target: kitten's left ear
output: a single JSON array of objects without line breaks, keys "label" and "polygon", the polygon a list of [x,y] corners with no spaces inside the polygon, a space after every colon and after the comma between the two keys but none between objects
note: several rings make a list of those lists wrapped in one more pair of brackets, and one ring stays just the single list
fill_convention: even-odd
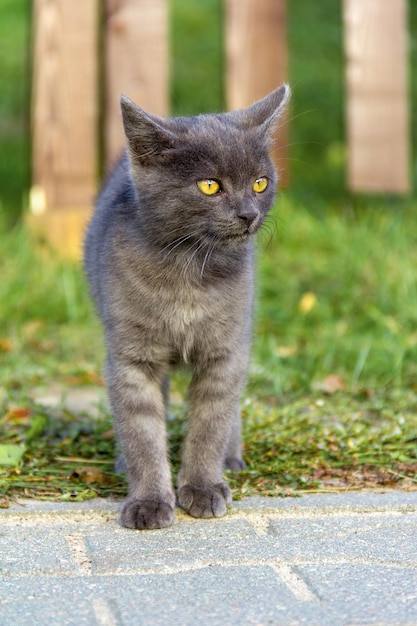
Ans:
[{"label": "kitten's left ear", "polygon": [[252,127],[256,127],[263,126],[267,128],[275,125],[285,109],[290,97],[290,88],[287,84],[283,84],[277,89],[262,99],[252,105],[247,109],[235,112],[234,114],[241,118],[243,122]]}]

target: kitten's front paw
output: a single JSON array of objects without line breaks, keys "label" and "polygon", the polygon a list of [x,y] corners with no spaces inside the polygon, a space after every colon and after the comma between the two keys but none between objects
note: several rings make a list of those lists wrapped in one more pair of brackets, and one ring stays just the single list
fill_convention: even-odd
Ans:
[{"label": "kitten's front paw", "polygon": [[224,462],[224,468],[232,471],[233,472],[238,472],[243,470],[246,468],[246,464],[242,458],[234,457],[226,457],[225,461]]},{"label": "kitten's front paw", "polygon": [[185,485],[178,490],[178,501],[180,506],[193,517],[200,518],[222,517],[227,511],[227,506],[232,502],[231,492],[228,486],[224,482],[213,486],[204,488],[198,488],[191,485]]},{"label": "kitten's front paw", "polygon": [[173,523],[174,517],[174,510],[172,506],[162,501],[143,500],[133,499],[126,501],[122,508],[120,521],[122,525],[127,528],[143,530],[144,529],[155,529],[167,527]]}]

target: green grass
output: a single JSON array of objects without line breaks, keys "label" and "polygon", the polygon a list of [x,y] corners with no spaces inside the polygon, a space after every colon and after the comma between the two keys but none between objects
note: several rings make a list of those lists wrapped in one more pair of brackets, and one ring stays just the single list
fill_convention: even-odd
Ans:
[{"label": "green grass", "polygon": [[[280,494],[375,487],[417,488],[417,197],[402,198],[351,196],[344,187],[345,166],[341,8],[335,0],[288,0],[288,37],[290,49],[290,78],[293,88],[290,161],[293,183],[275,206],[271,226],[259,235],[258,293],[252,361],[243,402],[246,471],[229,478],[236,498],[249,493]],[[29,92],[26,65],[29,4],[24,0],[0,0],[0,71],[4,78],[0,106],[0,241],[0,442],[16,460],[15,465],[1,465],[5,448],[0,448],[0,502],[5,506],[17,495],[42,498],[83,499],[100,495],[124,495],[126,480],[112,471],[116,448],[110,415],[104,406],[95,422],[90,416],[71,413],[65,406],[49,410],[35,400],[57,386],[67,390],[100,385],[104,354],[101,330],[92,308],[81,267],[62,261],[34,246],[21,222],[10,228],[21,211],[27,188],[29,134],[25,131]],[[172,0],[172,109],[177,115],[224,108],[221,1],[205,0],[204,5],[188,0]],[[178,471],[181,445],[186,427],[183,377],[174,379],[175,402],[168,424],[174,475]],[[417,33],[417,5],[409,3],[411,33]],[[412,68],[417,67],[417,37],[410,37]],[[416,117],[412,118],[412,144],[416,145]],[[415,101],[416,83],[413,69],[412,92]],[[417,174],[414,154],[413,177]]]},{"label": "green grass", "polygon": [[[359,216],[318,218],[284,195],[275,209],[276,224],[272,238],[266,231],[259,238],[259,291],[253,356],[243,407],[247,471],[230,478],[236,498],[248,493],[297,493],[303,489],[355,488],[363,485],[412,487],[416,482],[417,456],[417,285],[417,230],[414,203],[402,212],[370,211]],[[3,497],[20,494],[69,499],[125,493],[125,481],[112,472],[115,449],[110,417],[103,407],[98,423],[64,409],[49,410],[35,404],[32,398],[56,384],[69,388],[99,383],[103,360],[101,331],[93,313],[81,269],[35,252],[23,229],[17,229],[7,237],[8,244],[0,256],[3,272],[1,299],[8,305],[0,310],[1,384],[0,438],[6,443],[26,446],[19,468],[2,468]],[[174,419],[169,421],[174,473],[178,470],[180,444],[185,430],[183,404],[173,406]],[[300,306],[306,293],[314,294],[312,309],[302,311]],[[173,381],[176,395],[183,393],[183,381]],[[101,468],[91,484],[90,465]],[[23,250],[21,256],[12,256],[12,248]]]},{"label": "green grass", "polygon": [[[278,210],[278,215],[285,220],[286,227],[281,230],[278,222],[276,239],[264,256],[260,284],[261,308],[259,312],[259,324],[262,335],[262,360],[268,362],[279,349],[280,345],[293,347],[294,354],[282,363],[281,391],[285,392],[294,385],[301,388],[328,373],[337,372],[351,385],[412,385],[417,379],[417,299],[415,270],[417,257],[415,218],[416,202],[412,202],[402,211],[363,211],[355,216],[328,215],[325,219],[313,218],[309,211],[284,199]],[[311,311],[303,314],[298,308],[303,294],[310,292],[316,296],[316,303]]]}]

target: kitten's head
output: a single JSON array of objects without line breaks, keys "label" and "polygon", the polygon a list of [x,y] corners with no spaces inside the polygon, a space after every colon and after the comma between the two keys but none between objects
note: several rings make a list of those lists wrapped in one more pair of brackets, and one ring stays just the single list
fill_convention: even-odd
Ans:
[{"label": "kitten's head", "polygon": [[289,96],[289,87],[284,85],[247,109],[221,114],[212,114],[186,118],[161,118],[147,113],[127,98],[122,97],[121,106],[130,162],[130,170],[140,200],[141,222],[153,244],[162,248],[187,246],[203,253],[210,245],[220,249],[237,248],[259,229],[267,212],[271,208],[276,190],[277,176],[270,154],[273,132]]}]

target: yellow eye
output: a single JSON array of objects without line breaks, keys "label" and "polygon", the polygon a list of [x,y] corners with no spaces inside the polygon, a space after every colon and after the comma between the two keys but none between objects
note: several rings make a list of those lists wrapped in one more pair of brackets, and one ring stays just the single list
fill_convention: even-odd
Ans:
[{"label": "yellow eye", "polygon": [[197,185],[201,192],[207,195],[211,196],[217,194],[220,190],[220,185],[217,181],[210,179],[205,179],[207,180],[202,180],[197,182]]},{"label": "yellow eye", "polygon": [[261,177],[257,179],[256,179],[253,185],[253,190],[257,193],[262,193],[267,188],[268,184],[268,179],[265,177]]}]

